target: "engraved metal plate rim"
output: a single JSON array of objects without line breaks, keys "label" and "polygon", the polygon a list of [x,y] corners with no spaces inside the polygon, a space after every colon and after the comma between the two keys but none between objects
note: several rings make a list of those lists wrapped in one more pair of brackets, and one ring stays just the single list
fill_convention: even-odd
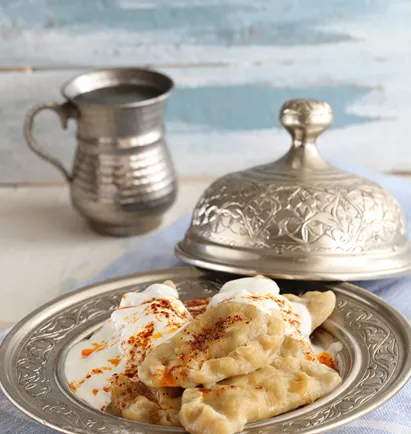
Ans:
[{"label": "engraved metal plate rim", "polygon": [[[137,274],[96,284],[62,296],[39,308],[14,327],[0,347],[0,360],[4,361],[0,367],[0,384],[6,395],[23,412],[44,425],[68,434],[104,433],[123,434],[182,432],[181,429],[140,424],[104,414],[90,408],[66,391],[59,378],[62,355],[69,344],[85,330],[101,322],[117,304],[121,293],[133,288],[140,289],[149,283],[169,278],[178,281],[184,298],[210,295],[222,281],[234,278],[232,276],[206,272],[186,267]],[[394,308],[378,297],[356,286],[346,283],[337,284],[316,282],[283,281],[281,285],[304,289],[333,289],[337,295],[338,305],[330,323],[330,330],[336,324],[352,338],[357,337],[356,344],[351,350],[355,368],[352,374],[356,378],[359,371],[364,377],[377,368],[377,374],[383,374],[384,385],[372,391],[366,390],[369,385],[365,383],[364,390],[345,380],[340,388],[313,404],[275,418],[251,424],[245,428],[248,433],[271,433],[280,432],[312,434],[324,432],[353,420],[371,411],[388,400],[406,383],[411,373],[411,327],[408,321]],[[362,342],[358,337],[372,330],[383,340],[375,347],[372,341]],[[339,406],[343,399],[354,405],[350,410]],[[31,377],[37,375],[36,369],[44,376],[43,383]],[[54,340],[51,349],[47,349],[47,339]],[[34,388],[36,394],[28,394]],[[30,354],[25,360],[23,354]]]}]

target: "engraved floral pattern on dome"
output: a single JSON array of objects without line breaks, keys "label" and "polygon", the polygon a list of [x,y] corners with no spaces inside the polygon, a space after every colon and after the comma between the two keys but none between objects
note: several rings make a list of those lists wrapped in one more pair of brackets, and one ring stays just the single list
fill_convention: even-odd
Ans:
[{"label": "engraved floral pattern on dome", "polygon": [[[208,188],[195,209],[190,232],[214,242],[242,247],[271,248],[280,253],[284,251],[300,251],[342,253],[355,253],[394,250],[407,242],[404,220],[398,202],[386,191],[372,182],[351,175],[334,182],[328,180],[300,183],[296,182],[262,179],[255,181],[245,172],[238,172],[227,176],[217,181]],[[253,174],[259,169],[254,167]]]}]

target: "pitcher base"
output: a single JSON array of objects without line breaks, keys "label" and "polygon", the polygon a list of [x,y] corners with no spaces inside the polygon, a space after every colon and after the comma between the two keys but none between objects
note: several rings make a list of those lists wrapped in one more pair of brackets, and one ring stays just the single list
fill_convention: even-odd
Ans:
[{"label": "pitcher base", "polygon": [[157,219],[154,218],[150,220],[140,221],[132,226],[124,226],[110,225],[98,222],[88,221],[90,227],[96,232],[106,236],[123,237],[134,236],[143,234],[151,231],[157,228],[161,224],[162,220],[161,218]]}]

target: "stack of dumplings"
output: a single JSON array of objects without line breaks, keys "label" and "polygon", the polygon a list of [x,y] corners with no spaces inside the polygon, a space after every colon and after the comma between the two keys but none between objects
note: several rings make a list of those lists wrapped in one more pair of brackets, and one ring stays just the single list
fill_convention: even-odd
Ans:
[{"label": "stack of dumplings", "polygon": [[242,431],[247,423],[264,420],[314,402],[336,388],[341,381],[338,371],[318,361],[309,338],[310,334],[330,316],[334,309],[336,301],[333,292],[310,292],[300,297],[289,294],[281,295],[275,282],[260,276],[229,281],[207,304],[202,298],[196,306],[195,300],[187,303],[188,309],[192,308],[195,318],[170,338],[149,351],[138,369],[138,381],[130,381],[126,376],[118,375],[111,385],[112,400],[110,411],[125,418],[157,425],[181,426],[191,434],[232,434]]}]

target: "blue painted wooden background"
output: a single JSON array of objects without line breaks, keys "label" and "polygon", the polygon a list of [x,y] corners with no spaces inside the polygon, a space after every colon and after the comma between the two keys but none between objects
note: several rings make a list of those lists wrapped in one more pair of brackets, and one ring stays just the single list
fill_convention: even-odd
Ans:
[{"label": "blue painted wooden background", "polygon": [[[172,0],[0,0],[0,183],[59,182],[60,174],[30,153],[23,141],[22,124],[25,112],[31,104],[52,100],[60,101],[59,86],[68,78],[88,68],[111,65],[117,66],[150,65],[171,75],[178,86],[170,100],[167,113],[167,125],[170,148],[181,176],[219,175],[225,172],[274,159],[286,151],[290,140],[277,124],[278,110],[286,99],[297,97],[314,97],[328,101],[334,109],[335,121],[333,128],[320,139],[319,144],[324,155],[336,161],[345,160],[380,170],[403,172],[411,171],[411,150],[408,127],[411,122],[411,0],[405,0],[276,0]],[[61,132],[54,115],[44,115],[37,124],[37,137],[56,155],[70,164],[74,148],[74,124],[68,132]]]}]

